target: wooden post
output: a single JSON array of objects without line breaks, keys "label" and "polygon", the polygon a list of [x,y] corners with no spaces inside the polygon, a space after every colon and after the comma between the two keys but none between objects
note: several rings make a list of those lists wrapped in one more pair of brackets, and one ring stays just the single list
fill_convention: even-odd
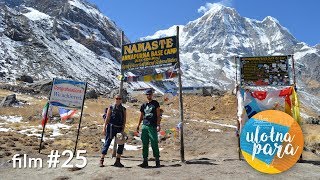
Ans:
[{"label": "wooden post", "polygon": [[[123,89],[123,84],[124,82],[122,78],[121,79],[120,83],[119,92],[119,93],[122,98],[123,91],[122,93]],[[122,47],[124,43],[124,33],[122,30],[121,39],[121,51],[122,51]],[[123,78],[124,72],[122,68],[122,57],[120,61],[121,65],[121,75]],[[122,52],[120,53],[122,54]]]},{"label": "wooden post", "polygon": [[[46,127],[47,122],[45,122],[43,126],[42,131],[40,143],[39,148],[39,154],[41,151],[41,145],[43,141],[44,131]],[[54,78],[53,78],[50,92],[49,93],[49,100],[48,98],[49,103],[48,107],[46,111],[46,117],[48,117],[48,113],[50,104],[51,93],[54,80]]]},{"label": "wooden post", "polygon": [[[122,98],[124,97],[122,97],[123,95],[123,84],[124,82],[122,77],[120,82],[119,93]],[[115,140],[114,138],[114,142],[113,149],[112,158],[116,157],[117,145],[116,141]],[[122,47],[124,43],[124,31],[122,31],[121,34],[121,51],[122,51]],[[124,75],[124,72],[122,68],[122,57],[121,60],[121,77],[125,76]],[[124,100],[124,99],[122,99],[122,103]],[[122,52],[120,53],[122,54]]]},{"label": "wooden post", "polygon": [[[238,63],[237,59],[240,57],[236,56],[234,57],[236,72],[236,79],[235,77],[236,83],[235,81],[236,89],[236,95],[235,93],[236,97],[237,106],[238,108],[238,91],[240,94],[239,90],[238,75]],[[240,138],[241,122],[240,124],[239,120],[237,115],[237,135],[238,147],[237,152],[238,150],[238,159],[241,160],[241,156],[240,143]],[[241,78],[240,76],[240,80],[241,81]],[[241,74],[239,75],[241,76]],[[242,83],[240,82],[240,84]]]},{"label": "wooden post", "polygon": [[[74,157],[76,155],[76,151],[78,140],[79,135],[81,126],[82,117],[84,104],[85,99],[85,95],[84,94],[81,110],[80,119],[78,127],[77,135],[74,151]],[[84,93],[86,93],[87,87],[87,83],[85,83],[85,88]]]},{"label": "wooden post", "polygon": [[235,79],[236,77],[236,81],[235,84],[237,88],[238,83],[237,70],[238,72],[237,63],[237,56],[234,57],[235,65],[236,75]]},{"label": "wooden post", "polygon": [[[47,122],[45,122],[43,126],[43,128],[40,142],[39,149],[39,153],[41,153],[41,148],[43,147],[41,147],[43,140],[45,128]],[[50,102],[52,87],[53,83],[51,83],[51,89],[49,93],[49,100],[48,98],[49,104],[45,114],[47,119],[49,107],[50,106]],[[53,81],[54,83],[54,78]]]},{"label": "wooden post", "polygon": [[[43,128],[41,138],[39,148],[39,153],[41,153],[41,151],[42,147],[41,147],[43,140],[45,128],[47,122],[45,122],[43,126]],[[48,107],[46,111],[46,119],[48,115],[48,111],[50,104],[49,102]],[[50,97],[49,100],[50,102]]]},{"label": "wooden post", "polygon": [[293,78],[294,86],[296,89],[296,79],[295,70],[295,66],[294,57],[293,56],[295,55],[291,55],[292,60],[292,64]]},{"label": "wooden post", "polygon": [[182,89],[181,71],[181,70],[179,54],[179,27],[178,25],[176,30],[177,32],[176,38],[177,48],[177,63],[178,73],[179,91],[179,99],[180,117],[180,145],[180,150],[181,162],[185,162],[184,149],[184,133],[183,129],[184,123],[183,124],[184,119],[183,114],[183,106]]}]

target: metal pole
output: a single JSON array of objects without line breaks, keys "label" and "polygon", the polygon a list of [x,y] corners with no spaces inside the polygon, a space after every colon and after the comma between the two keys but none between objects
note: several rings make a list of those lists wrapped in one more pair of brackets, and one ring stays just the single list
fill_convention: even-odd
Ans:
[{"label": "metal pole", "polygon": [[[238,147],[237,152],[238,150],[238,159],[241,160],[240,142],[240,133],[239,135],[241,128],[241,122],[240,124],[239,120],[237,116],[237,135]],[[239,57],[235,56],[234,59],[236,67],[236,84],[235,82],[236,86],[236,94],[237,108],[238,106],[238,91],[240,94],[239,90],[238,77],[238,63],[237,58]],[[241,82],[241,77],[240,79]],[[239,75],[241,76],[241,74]]]},{"label": "metal pole", "polygon": [[178,73],[179,91],[179,99],[180,117],[180,143],[181,145],[180,150],[181,162],[185,162],[184,149],[184,136],[183,125],[184,127],[183,120],[183,105],[182,88],[181,71],[180,65],[179,50],[179,27],[178,25],[176,30],[177,32],[176,38],[177,48],[177,63]]},{"label": "metal pole", "polygon": [[238,84],[237,71],[238,71],[237,64],[237,56],[235,56],[234,59],[235,63],[236,77],[236,84],[235,82],[236,86],[236,88]]},{"label": "metal pole", "polygon": [[[41,147],[43,140],[45,128],[47,121],[45,121],[45,124],[44,122],[41,138],[39,148],[39,153],[41,153]],[[50,104],[51,93],[52,89],[52,85],[53,83],[51,83],[51,89],[49,95],[49,100],[48,98],[49,104],[45,114],[47,116],[44,118],[47,118],[49,108]],[[54,82],[54,78],[53,81]]]},{"label": "metal pole", "polygon": [[[122,97],[123,93],[123,84],[124,82],[122,77],[120,82],[119,93],[122,98],[124,97]],[[111,158],[116,157],[117,145],[116,141],[114,140],[113,151],[112,156],[113,157]],[[121,34],[121,50],[122,51],[122,47],[124,43],[124,31],[122,31]],[[121,77],[125,76],[124,75],[124,72],[122,68],[122,57],[121,60]],[[124,100],[125,99],[122,99],[122,103]],[[121,53],[122,56],[122,52]]]},{"label": "metal pole", "polygon": [[[85,98],[85,97],[84,95],[81,109],[80,119],[78,127],[77,136],[76,142],[74,150],[74,157],[76,155],[76,151],[78,140],[79,135],[81,126],[82,117],[84,104]],[[84,91],[86,94],[87,87],[87,83],[85,83],[85,91]]]},{"label": "metal pole", "polygon": [[[45,128],[47,121],[48,120],[46,120],[43,126],[42,135],[41,134],[41,139],[39,147],[39,153],[40,153],[42,148],[41,147],[43,140]],[[44,118],[47,118],[48,111],[50,104],[50,102],[46,111],[46,117]]]},{"label": "metal pole", "polygon": [[[122,93],[123,89],[123,84],[124,82],[122,77],[120,82],[119,93],[122,98],[123,91]],[[122,47],[124,43],[124,31],[122,31],[121,36],[121,50],[122,51]],[[122,57],[120,63],[121,61],[121,75],[123,78],[124,72],[122,68]],[[121,53],[122,56],[122,52]]]},{"label": "metal pole", "polygon": [[[293,54],[291,55],[292,59],[292,66],[293,72],[294,84],[294,88],[296,92],[297,90],[296,81],[295,68],[294,55]],[[303,157],[301,153],[299,160],[298,161],[298,162],[302,162],[303,161]]]},{"label": "metal pole", "polygon": [[294,55],[291,55],[292,59],[292,63],[293,75],[294,86],[296,89],[296,81],[295,68]]}]

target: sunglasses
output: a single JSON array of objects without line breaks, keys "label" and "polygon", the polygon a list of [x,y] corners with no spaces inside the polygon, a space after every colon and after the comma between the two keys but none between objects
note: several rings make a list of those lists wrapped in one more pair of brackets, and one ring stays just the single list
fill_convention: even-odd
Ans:
[{"label": "sunglasses", "polygon": [[123,98],[116,98],[116,100],[121,100]]}]

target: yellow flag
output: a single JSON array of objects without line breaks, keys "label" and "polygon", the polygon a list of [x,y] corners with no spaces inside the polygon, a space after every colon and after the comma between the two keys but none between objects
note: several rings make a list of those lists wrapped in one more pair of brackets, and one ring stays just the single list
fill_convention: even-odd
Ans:
[{"label": "yellow flag", "polygon": [[156,74],[155,80],[158,81],[162,80],[163,78],[163,74]]},{"label": "yellow flag", "polygon": [[119,75],[117,76],[118,80],[122,80],[124,77],[121,75]]},{"label": "yellow flag", "polygon": [[[292,116],[292,97],[293,97],[292,93],[291,93],[290,97],[289,95],[285,97],[285,113],[290,114],[288,115]],[[294,87],[293,86],[289,87],[291,88],[291,91],[293,91]]]},{"label": "yellow flag", "polygon": [[301,125],[300,109],[300,105],[299,101],[298,96],[294,88],[293,87],[292,98],[292,117]]},{"label": "yellow flag", "polygon": [[144,77],[143,75],[144,81],[145,82],[150,82],[152,80],[152,76],[150,75],[145,75]]}]

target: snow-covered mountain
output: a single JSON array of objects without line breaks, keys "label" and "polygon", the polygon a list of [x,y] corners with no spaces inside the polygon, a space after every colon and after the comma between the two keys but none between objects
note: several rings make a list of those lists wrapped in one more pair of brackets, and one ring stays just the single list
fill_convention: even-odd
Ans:
[{"label": "snow-covered mountain", "polygon": [[[229,90],[234,88],[235,84],[235,69],[234,56],[261,56],[294,54],[298,87],[301,92],[302,101],[314,108],[320,113],[320,51],[318,46],[312,47],[298,40],[290,34],[289,30],[284,27],[274,18],[269,16],[260,21],[243,17],[240,16],[235,9],[218,4],[214,4],[203,16],[185,25],[180,25],[180,56],[183,72],[183,86],[195,85],[204,86],[214,86],[220,89]],[[142,40],[176,35],[176,25],[170,28],[165,30],[161,30],[152,35],[142,38]]]},{"label": "snow-covered mountain", "polygon": [[[89,82],[89,85],[97,88],[101,90],[107,90],[118,86],[119,82],[115,77],[119,74],[120,65],[118,61],[120,57],[121,30],[117,27],[115,23],[101,13],[95,6],[90,4],[83,0],[9,0],[0,0],[0,75],[1,81],[13,81],[19,76],[24,75],[28,75],[37,80],[56,77],[70,78]],[[129,42],[127,38],[125,40]]]},{"label": "snow-covered mountain", "polygon": [[[119,73],[120,45],[121,31],[114,22],[99,12],[97,8],[83,0],[0,0],[0,81],[14,81],[19,75],[30,75],[36,80],[55,77],[71,78],[78,80],[88,81],[90,85],[100,90],[107,90],[118,86],[119,81],[115,78]],[[316,109],[320,112],[320,82],[320,50],[319,45],[312,47],[298,40],[274,18],[267,17],[261,21],[242,17],[232,8],[225,7],[219,4],[215,4],[203,16],[180,27],[180,58],[182,62],[183,76],[183,86],[212,86],[224,90],[230,90],[234,88],[235,71],[234,56],[256,56],[294,54],[296,62],[298,89],[301,93],[303,102]],[[173,26],[168,29],[159,31],[152,35],[141,39],[147,39],[175,35],[177,29]],[[130,41],[125,37],[126,42]]]}]

